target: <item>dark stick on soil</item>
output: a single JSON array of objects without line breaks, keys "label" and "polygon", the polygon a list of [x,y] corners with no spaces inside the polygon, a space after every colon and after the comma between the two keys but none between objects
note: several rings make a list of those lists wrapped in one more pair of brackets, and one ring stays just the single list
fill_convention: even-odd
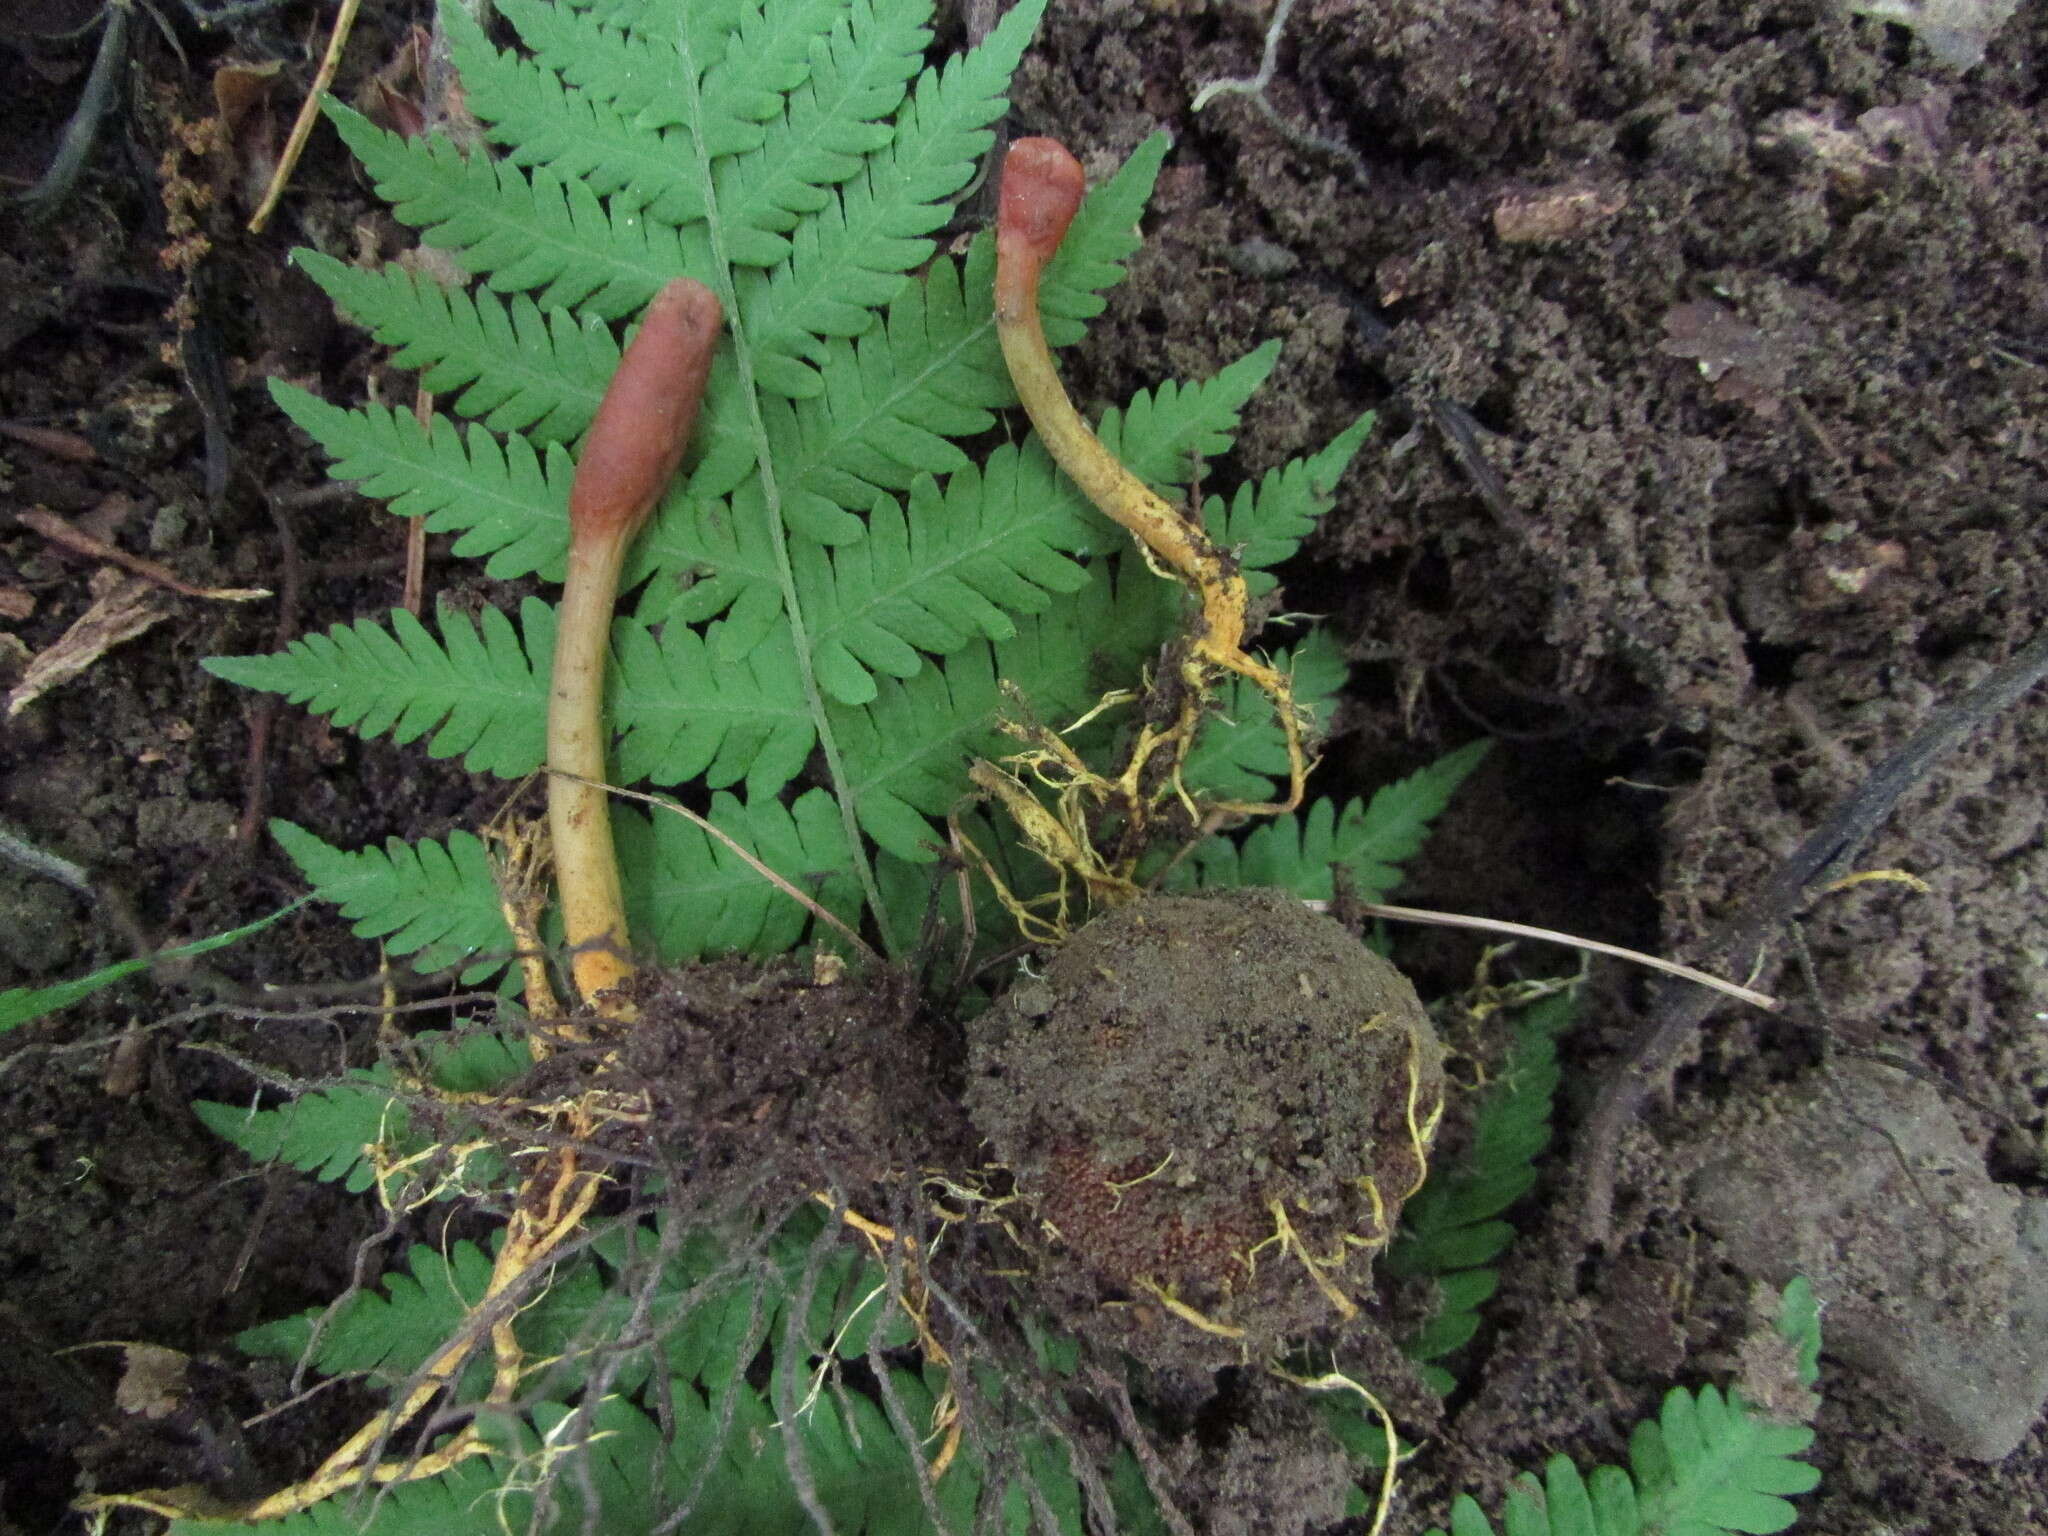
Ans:
[{"label": "dark stick on soil", "polygon": [[[281,702],[277,696],[265,694],[247,710],[249,736],[243,776],[244,802],[235,833],[235,847],[245,854],[255,846],[267,805],[267,782],[270,736]],[[303,566],[295,526],[285,500],[273,494],[263,498],[278,537],[281,575],[276,623],[272,637],[273,649],[281,650],[298,637],[300,606],[304,589]]]},{"label": "dark stick on soil", "polygon": [[[1865,782],[1843,800],[1753,898],[1710,937],[1699,963],[1745,971],[1774,932],[1793,917],[1811,888],[1841,874],[1907,791],[1923,779],[1942,757],[2024,695],[2048,673],[2048,632],[2038,635],[1979,684],[1946,707],[1872,770]],[[1679,1053],[1719,1000],[1698,987],[1671,985],[1660,990],[1655,1013],[1625,1057],[1610,1070],[1588,1122],[1575,1222],[1583,1248],[1611,1244],[1615,1168],[1621,1136],[1654,1086],[1666,1081]]]}]

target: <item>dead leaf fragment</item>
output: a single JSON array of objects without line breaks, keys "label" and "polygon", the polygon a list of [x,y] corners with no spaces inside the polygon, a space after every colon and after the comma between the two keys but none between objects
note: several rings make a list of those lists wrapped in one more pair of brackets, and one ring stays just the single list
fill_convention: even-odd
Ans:
[{"label": "dead leaf fragment", "polygon": [[217,118],[221,126],[220,141],[232,175],[236,194],[243,207],[253,206],[274,173],[279,150],[280,129],[275,108],[275,92],[283,77],[279,61],[249,62],[230,59],[216,67],[212,81]]},{"label": "dead leaf fragment", "polygon": [[115,1392],[115,1405],[123,1411],[149,1419],[166,1419],[179,1409],[186,1394],[189,1357],[179,1351],[156,1345],[137,1343],[124,1346],[125,1367]]},{"label": "dead leaf fragment", "polygon": [[1507,198],[1495,206],[1491,217],[1497,237],[1507,243],[1555,243],[1578,239],[1619,212],[1627,201],[1621,193],[1582,186],[1565,186]]},{"label": "dead leaf fragment", "polygon": [[212,79],[212,87],[218,116],[232,135],[251,113],[267,105],[281,77],[280,61],[251,62],[228,60],[217,66]]},{"label": "dead leaf fragment", "polygon": [[1860,196],[1880,179],[1887,167],[1865,138],[1841,126],[1833,115],[1789,108],[1772,115],[1759,126],[1753,142],[1757,153],[1768,163],[1787,170],[1817,169],[1835,190],[1848,196]]},{"label": "dead leaf fragment", "polygon": [[121,566],[153,583],[183,595],[219,601],[245,602],[271,597],[269,589],[204,588],[187,582],[158,562],[134,555],[41,507],[23,509],[17,515],[18,521],[59,545],[85,555]]},{"label": "dead leaf fragment", "polygon": [[1715,396],[1718,400],[1744,403],[1763,417],[1776,416],[1791,365],[1786,350],[1758,328],[1719,303],[1703,299],[1675,306],[1662,317],[1667,336],[1657,349],[1663,355],[1694,360],[1703,376],[1716,384]]},{"label": "dead leaf fragment", "polygon": [[414,26],[385,63],[368,80],[353,104],[379,126],[406,138],[418,137],[428,129],[427,112],[422,104],[428,60],[432,45],[431,35],[423,28]]},{"label": "dead leaf fragment", "polygon": [[7,714],[12,718],[46,692],[80,675],[109,650],[146,632],[174,610],[174,600],[155,584],[138,576],[120,576],[59,639],[31,660],[21,680],[7,695]]}]

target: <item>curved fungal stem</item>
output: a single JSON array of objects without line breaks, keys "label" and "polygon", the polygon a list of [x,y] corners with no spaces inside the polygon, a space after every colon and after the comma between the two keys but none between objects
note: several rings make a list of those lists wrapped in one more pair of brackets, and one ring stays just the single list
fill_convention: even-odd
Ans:
[{"label": "curved fungal stem", "polygon": [[[1286,736],[1291,779],[1287,799],[1273,803],[1224,803],[1211,809],[1238,814],[1285,814],[1300,805],[1308,764],[1289,676],[1244,652],[1248,592],[1238,559],[1212,542],[1196,516],[1169,505],[1108,451],[1073,405],[1056,373],[1043,332],[1037,300],[1041,273],[1063,240],[1085,192],[1085,174],[1073,155],[1052,138],[1026,138],[1011,146],[1004,163],[999,199],[995,320],[1006,364],[1025,410],[1052,457],[1098,509],[1133,535],[1151,562],[1169,571],[1197,595],[1201,611],[1191,642],[1190,681],[1199,699],[1207,668],[1225,670],[1247,678],[1271,699]],[[1190,712],[1171,734],[1185,746],[1196,722]]]},{"label": "curved fungal stem", "polygon": [[[676,472],[697,416],[723,318],[717,298],[701,283],[685,278],[671,281],[653,299],[602,400],[584,442],[570,496],[571,545],[558,619],[547,733],[550,833],[574,981],[584,1000],[593,1002],[634,973],[605,787],[606,737],[602,708],[612,615],[627,549]],[[606,1010],[623,1015],[623,1003]]]}]

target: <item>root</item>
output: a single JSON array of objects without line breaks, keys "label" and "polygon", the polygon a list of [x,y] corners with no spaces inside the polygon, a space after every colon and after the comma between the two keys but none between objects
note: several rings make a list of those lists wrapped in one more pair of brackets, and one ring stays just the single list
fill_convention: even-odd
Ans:
[{"label": "root", "polygon": [[1302,1265],[1320,1291],[1346,1322],[1358,1317],[1358,1306],[1330,1279],[1329,1270],[1340,1266],[1348,1256],[1341,1245],[1331,1259],[1319,1260],[1311,1254],[1294,1228],[1281,1199],[1273,1198],[1267,1204],[1275,1222],[1275,1229],[1283,1254],[1291,1253]]},{"label": "root", "polygon": [[1181,1300],[1168,1289],[1149,1277],[1140,1277],[1134,1282],[1135,1286],[1172,1314],[1203,1332],[1226,1339],[1243,1340],[1247,1332],[1242,1328],[1217,1321]]}]

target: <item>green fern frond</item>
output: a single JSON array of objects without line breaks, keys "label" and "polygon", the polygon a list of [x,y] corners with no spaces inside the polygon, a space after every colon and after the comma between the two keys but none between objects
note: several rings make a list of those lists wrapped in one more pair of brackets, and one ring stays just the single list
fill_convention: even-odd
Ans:
[{"label": "green fern frond", "polygon": [[1810,1447],[1815,1436],[1808,1426],[1777,1421],[1750,1407],[1734,1389],[1725,1395],[1709,1385],[1695,1394],[1676,1389],[1667,1395],[1655,1426],[1646,1421],[1631,1436],[1630,1457],[1638,1488],[1638,1502],[1654,1529],[1695,1523],[1739,1533],[1771,1533],[1789,1528],[1798,1516],[1785,1497],[1817,1487],[1820,1474],[1811,1466],[1793,1459]]},{"label": "green fern frond", "polygon": [[356,1073],[364,1081],[298,1095],[286,1106],[265,1110],[204,1100],[193,1101],[194,1114],[213,1132],[234,1144],[260,1164],[281,1161],[324,1182],[340,1181],[350,1193],[362,1193],[375,1182],[375,1174],[366,1152],[403,1132],[403,1112],[394,1105],[388,1082],[367,1073]]},{"label": "green fern frond", "polygon": [[787,634],[774,631],[749,648],[729,644],[724,623],[702,632],[681,622],[655,629],[631,619],[615,625],[612,718],[628,722],[617,750],[618,774],[626,782],[645,780],[664,785],[700,778],[711,788],[722,789],[744,780],[750,797],[771,796],[801,772],[816,740],[816,731]]},{"label": "green fern frond", "polygon": [[[675,62],[657,43],[640,44],[563,24],[548,6],[514,3],[500,8],[518,29],[529,53],[522,55],[493,48],[467,13],[445,20],[452,58],[463,80],[466,102],[515,164],[545,166],[564,181],[578,181],[672,227],[701,219],[705,213],[695,187],[682,172],[692,153],[687,134],[651,115],[668,105],[660,88],[665,77],[673,93]],[[729,154],[760,139],[759,124],[715,109],[711,116],[725,120],[718,153]],[[792,26],[785,42],[801,52],[810,29]]]},{"label": "green fern frond", "polygon": [[[809,77],[787,97],[787,132],[717,167],[716,198],[721,214],[733,225],[781,236],[826,205],[831,190],[858,175],[867,157],[887,147],[893,133],[888,121],[898,110],[930,44],[930,4],[912,2],[832,8],[824,19],[829,29],[810,45]],[[784,241],[772,260],[790,254]]]},{"label": "green fern frond", "polygon": [[391,610],[388,628],[367,618],[293,641],[285,651],[268,655],[206,658],[201,664],[214,675],[250,688],[277,693],[367,738],[388,733],[401,745],[432,734],[427,748],[434,758],[462,755],[467,769],[513,779],[533,771],[543,757],[547,686],[544,670],[554,642],[554,610],[535,598],[523,603],[519,629],[498,609],[485,609],[476,621],[444,605],[439,615],[441,642],[404,609]]},{"label": "green fern frond", "polygon": [[426,243],[449,251],[464,267],[500,292],[531,291],[541,307],[579,306],[607,320],[640,308],[674,274],[707,271],[711,257],[701,227],[680,229],[607,207],[584,181],[564,181],[543,166],[526,173],[508,161],[467,155],[439,134],[409,139],[377,127],[362,115],[330,99],[325,114],[400,220],[421,230]]},{"label": "green fern frond", "polygon": [[431,1357],[486,1294],[493,1258],[476,1244],[465,1240],[451,1244],[445,1252],[421,1243],[411,1246],[403,1269],[387,1269],[376,1286],[358,1291],[337,1310],[318,1308],[244,1331],[236,1337],[236,1345],[251,1356],[297,1362],[311,1346],[313,1367],[323,1375],[369,1375],[391,1385],[405,1378]]},{"label": "green fern frond", "polygon": [[[344,411],[285,387],[277,398],[334,455],[333,471],[447,533],[498,577],[560,573],[571,451],[618,352],[609,324],[679,272],[705,277],[726,298],[728,323],[688,476],[666,498],[630,560],[636,611],[614,629],[615,777],[677,785],[738,840],[846,915],[873,856],[925,862],[974,755],[995,750],[1005,680],[1049,720],[1072,717],[1146,665],[1186,621],[1178,588],[1137,574],[1126,543],[1028,441],[976,464],[961,447],[1013,399],[990,313],[993,239],[982,233],[958,260],[932,248],[982,150],[1040,3],[1013,6],[978,50],[921,73],[929,0],[734,0],[717,6],[514,4],[506,10],[521,43],[501,50],[464,16],[450,19],[451,48],[502,159],[384,133],[341,107],[331,116],[399,215],[487,280],[476,293],[448,293],[404,271],[361,272],[309,252],[304,266],[473,424],[371,407]],[[290,694],[363,731],[391,730],[509,777],[538,764],[543,713],[536,657],[551,614],[531,603],[520,624],[451,625],[438,643],[409,619],[339,630],[271,658],[226,658],[221,675]],[[634,911],[659,956],[793,944],[810,919],[716,839],[672,816],[625,821]],[[482,860],[460,872],[432,845],[412,855],[387,848],[322,887],[349,891],[358,928],[438,956],[500,928]],[[1101,435],[1147,481],[1170,489],[1229,446],[1245,404],[1280,354],[1272,341],[1198,385],[1163,384],[1105,415]],[[1086,199],[1040,289],[1052,340],[1072,341],[1121,275],[1167,144],[1155,135]],[[1307,464],[1279,470],[1212,516],[1254,563],[1280,560],[1296,545],[1365,432],[1361,422]],[[1270,783],[1279,742],[1269,712],[1240,699],[1245,731],[1211,730],[1194,763],[1196,783]],[[1347,819],[1345,858],[1376,852]],[[1305,700],[1336,682],[1328,667],[1302,681]],[[789,800],[803,772],[817,768],[826,785]]]},{"label": "green fern frond", "polygon": [[[1406,1352],[1417,1361],[1434,1362],[1465,1345],[1479,1328],[1479,1306],[1493,1295],[1499,1272],[1491,1266],[1513,1239],[1513,1227],[1499,1217],[1536,1184],[1537,1159],[1550,1143],[1552,1106],[1561,1078],[1556,1042],[1575,1017],[1575,994],[1566,990],[1517,1011],[1509,1046],[1500,1068],[1473,1097],[1471,1139],[1457,1167],[1433,1169],[1428,1181],[1403,1209],[1401,1233],[1385,1257],[1391,1274],[1434,1278],[1438,1293],[1436,1313],[1417,1335],[1403,1342]],[[1447,1391],[1452,1381],[1432,1366],[1436,1385]]]},{"label": "green fern frond", "polygon": [[531,444],[573,440],[586,427],[618,362],[619,345],[610,328],[593,314],[580,320],[562,308],[543,311],[525,294],[509,298],[451,288],[396,263],[374,270],[355,267],[314,251],[299,250],[292,259],[348,314],[394,350],[392,364],[419,370],[422,389],[453,396],[449,408],[498,432],[521,431]]},{"label": "green fern frond", "polygon": [[1794,1350],[1798,1377],[1801,1383],[1810,1389],[1819,1381],[1822,1334],[1819,1302],[1809,1279],[1799,1275],[1789,1283],[1781,1294],[1775,1326],[1778,1333]]},{"label": "green fern frond", "polygon": [[[1126,261],[1141,245],[1137,230],[1172,140],[1165,132],[1155,132],[1143,140],[1110,178],[1091,190],[1042,280],[1040,294],[1041,317],[1049,344],[1056,348],[1072,345],[1085,334],[1085,322],[1103,311],[1107,304],[1102,295],[1123,281]],[[985,236],[977,243],[975,271],[993,260],[993,241]]]},{"label": "green fern frond", "polygon": [[1134,472],[1155,489],[1168,490],[1196,478],[1205,462],[1231,448],[1243,408],[1279,361],[1282,343],[1273,338],[1220,370],[1213,378],[1197,383],[1166,382],[1149,391],[1140,391],[1124,408],[1106,411],[1096,430],[1101,441]]},{"label": "green fern frond", "polygon": [[[538,290],[541,306],[582,304],[609,319],[641,304],[671,275],[710,275],[714,248],[698,218],[717,225],[717,250],[739,269],[732,329],[749,337],[758,382],[795,399],[819,393],[812,353],[822,338],[858,336],[933,248],[928,235],[949,217],[948,201],[972,175],[1043,0],[1013,8],[975,51],[923,74],[880,141],[862,114],[889,110],[886,90],[834,90],[822,115],[812,97],[795,122],[764,127],[808,76],[844,6],[786,0],[757,15],[758,25],[715,36],[685,19],[667,47],[544,20],[526,6],[515,16],[538,60],[591,99],[588,109],[545,85],[550,69],[498,62],[481,38],[466,39],[466,54],[486,78],[486,98],[509,138],[516,102],[553,119],[530,158],[534,166],[464,157],[443,140],[402,140],[335,105],[329,115],[399,216],[501,291]],[[703,173],[724,157],[770,151],[783,163],[737,170],[729,185],[767,188],[754,217],[786,225],[792,206],[815,204],[786,236],[727,215]],[[590,174],[624,135],[641,134],[619,171],[643,160],[655,168],[646,193],[604,204],[613,173]],[[880,10],[902,30],[874,29],[886,56],[900,60],[920,8],[897,4]],[[678,107],[683,133],[664,145],[658,103]],[[850,173],[837,156],[860,159]]]},{"label": "green fern frond", "polygon": [[1247,573],[1247,586],[1254,597],[1265,595],[1277,584],[1269,569],[1292,557],[1319,517],[1334,504],[1336,483],[1373,427],[1374,413],[1367,412],[1314,456],[1292,461],[1268,473],[1255,485],[1241,486],[1226,506],[1221,497],[1209,497],[1204,504],[1204,523],[1219,546],[1236,550]]},{"label": "green fern frond", "polygon": [[577,2],[569,5],[515,4],[502,7],[539,63],[562,75],[565,82],[631,119],[646,117],[657,126],[675,126],[684,121],[674,115],[677,90],[675,54],[679,40],[686,42],[693,56],[712,64],[719,60],[729,39],[749,13],[761,10],[758,0],[710,0],[683,8],[640,0],[608,0],[603,5]]},{"label": "green fern frond", "polygon": [[[1055,469],[1034,441],[1021,450],[999,446],[981,466],[965,465],[940,488],[913,476],[909,506],[881,502],[881,542],[871,551],[864,540],[826,552],[802,545],[792,551],[799,602],[810,619],[814,662],[821,685],[838,702],[860,704],[874,698],[874,673],[914,676],[926,648],[942,654],[976,635],[1003,640],[1010,618],[1045,611],[1051,596],[1077,592],[1086,578],[1071,557],[1092,548],[1119,549],[1123,539]],[[741,653],[761,643],[784,622],[776,563],[757,486],[749,484],[727,504],[685,502],[644,537],[642,559],[661,572],[690,572],[687,586],[660,574],[640,618],[700,621],[729,613],[728,644]],[[1102,422],[1106,442],[1130,438],[1127,461],[1142,476],[1162,486],[1191,474],[1200,460],[1228,449],[1243,407],[1278,357],[1278,342],[1266,344],[1204,382],[1140,392]],[[1155,646],[1169,637],[1163,627],[1148,643]],[[837,497],[824,498],[828,516]]]},{"label": "green fern frond", "polygon": [[[744,1359],[766,1339],[800,1370],[813,1352],[861,1361],[870,1349],[896,1350],[915,1338],[909,1319],[887,1299],[884,1273],[870,1256],[845,1242],[833,1247],[815,1269],[812,1306],[796,1330],[797,1354],[779,1348],[796,1276],[810,1266],[824,1218],[808,1207],[772,1236],[757,1262],[735,1266],[725,1245],[705,1232],[692,1233],[654,1274],[642,1272],[660,1252],[658,1233],[632,1224],[616,1225],[595,1238],[589,1254],[561,1267],[543,1293],[520,1310],[515,1324],[528,1355],[551,1362],[540,1379],[548,1391],[566,1394],[582,1386],[601,1361],[614,1394],[637,1391],[657,1366],[672,1375],[667,1399],[680,1413],[674,1451],[693,1474],[707,1452],[720,1459],[714,1476],[734,1480],[736,1497],[766,1474],[753,1460],[778,1417],[763,1394],[735,1379]],[[251,1355],[309,1364],[322,1375],[366,1375],[392,1385],[407,1379],[440,1349],[487,1293],[493,1256],[474,1243],[458,1242],[444,1249],[415,1244],[403,1262],[337,1308],[316,1308],[243,1332],[236,1343]],[[852,1445],[834,1440],[832,1420],[819,1420],[808,1382],[799,1382],[797,1396],[810,1404],[801,1420],[806,1449],[820,1471],[843,1462],[850,1476],[858,1461],[903,1446],[876,1403],[837,1391],[829,1399],[857,1417],[861,1439]],[[726,1390],[734,1390],[738,1433],[719,1440],[711,1405]],[[478,1360],[455,1387],[457,1400],[477,1400],[489,1383],[488,1361]],[[643,1461],[616,1491],[621,1496],[654,1494]],[[541,1404],[532,1419],[545,1441],[568,1410]],[[917,1378],[904,1372],[896,1385],[926,1412],[932,1399]],[[785,1485],[765,1507],[796,1507]],[[639,1344],[619,1345],[630,1324]]]},{"label": "green fern frond", "polygon": [[[732,952],[769,956],[795,949],[812,921],[809,912],[767,881],[727,845],[680,816],[655,810],[650,817],[622,809],[614,813],[615,833],[629,916],[660,960],[674,965],[708,954]],[[713,796],[709,816],[731,839],[842,919],[856,919],[861,907],[843,822],[831,794],[814,788],[786,807],[772,797],[743,800],[724,791]]]},{"label": "green fern frond", "polygon": [[950,477],[943,493],[929,476],[912,484],[908,508],[886,497],[870,510],[867,538],[830,554],[814,547],[795,550],[797,587],[810,598],[814,663],[820,683],[839,703],[865,704],[875,697],[874,672],[905,679],[916,675],[926,657],[956,651],[973,639],[1007,640],[1016,632],[1011,615],[1043,613],[1054,594],[1073,593],[1087,583],[1086,571],[1064,552],[1085,545],[1092,530],[1071,494],[1062,495],[1044,453],[998,449],[983,472],[968,466]]},{"label": "green fern frond", "polygon": [[[1747,1403],[1739,1393],[1706,1386],[1696,1392],[1675,1388],[1665,1396],[1658,1417],[1640,1422],[1630,1436],[1630,1470],[1604,1465],[1585,1478],[1566,1456],[1551,1457],[1541,1480],[1526,1475],[1516,1481],[1507,1498],[1502,1526],[1509,1536],[1763,1536],[1789,1528],[1798,1514],[1788,1498],[1818,1486],[1819,1471],[1796,1458],[1812,1445],[1813,1430],[1769,1417]],[[1819,1329],[1807,1282],[1797,1278],[1782,1295],[1776,1330],[1804,1361],[1818,1361]],[[1449,1536],[1494,1536],[1496,1531],[1474,1499],[1461,1495],[1453,1505]],[[1817,1364],[1804,1376],[1809,1386],[1817,1379]]]},{"label": "green fern frond", "polygon": [[502,442],[475,425],[465,434],[443,416],[424,428],[411,413],[373,404],[354,410],[339,409],[292,385],[272,379],[272,399],[329,454],[329,478],[358,482],[365,495],[385,499],[395,516],[424,516],[430,532],[461,531],[453,552],[468,558],[485,558],[488,573],[503,580],[534,573],[558,581],[565,565],[568,535],[567,504],[572,465],[558,444],[546,444],[541,455],[522,435],[512,434]]},{"label": "green fern frond", "polygon": [[[970,794],[967,766],[975,757],[1000,758],[1017,748],[999,726],[1001,718],[1016,715],[1020,696],[1041,721],[1056,726],[1094,705],[1103,689],[1095,670],[1128,677],[1170,633],[1178,612],[1174,590],[1144,572],[1112,581],[1108,562],[1091,565],[1078,601],[1044,617],[1022,620],[1011,637],[994,645],[973,642],[905,680],[881,679],[876,697],[864,708],[828,706],[846,767],[845,789],[863,831],[888,854],[919,865],[930,862],[945,841],[942,819]],[[1107,743],[1108,722],[1078,744],[1087,750]]]},{"label": "green fern frond", "polygon": [[[1688,1536],[1766,1536],[1794,1525],[1798,1512],[1785,1496],[1811,1491],[1820,1479],[1814,1467],[1795,1458],[1813,1442],[1811,1429],[1770,1420],[1743,1402],[1707,1385],[1696,1393],[1674,1388],[1665,1399],[1659,1419],[1642,1421],[1630,1439],[1633,1476],[1617,1467],[1602,1467],[1585,1479],[1566,1456],[1552,1457],[1541,1481],[1525,1475],[1509,1490],[1502,1527],[1509,1536],[1652,1536],[1681,1532]],[[1461,1496],[1453,1507],[1449,1536],[1495,1536],[1495,1528],[1470,1496]]]},{"label": "green fern frond", "polygon": [[896,119],[892,136],[826,204],[792,231],[790,259],[767,272],[741,271],[734,278],[741,311],[737,323],[757,351],[756,376],[764,387],[797,399],[820,392],[811,364],[815,339],[858,336],[901,287],[906,274],[932,256],[935,243],[927,237],[950,218],[950,199],[967,184],[994,139],[989,126],[1005,111],[1008,82],[1043,11],[1044,0],[1023,0],[1005,14],[978,47],[922,74]]},{"label": "green fern frond", "polygon": [[[383,1064],[349,1072],[344,1083],[300,1094],[284,1105],[266,1109],[201,1100],[193,1102],[194,1113],[211,1129],[259,1163],[284,1162],[325,1182],[342,1181],[351,1194],[366,1190],[378,1179],[368,1153],[375,1147],[387,1150],[387,1164],[399,1163],[430,1145],[424,1134],[413,1130],[406,1106],[394,1094],[392,1068]],[[483,1030],[459,1036],[434,1031],[414,1038],[428,1081],[443,1091],[467,1094],[489,1093],[531,1066],[527,1045]],[[471,1187],[497,1182],[507,1166],[495,1152],[486,1152],[467,1171]]]},{"label": "green fern frond", "polygon": [[1239,845],[1219,840],[1200,849],[1174,887],[1198,884],[1206,887],[1269,886],[1290,890],[1306,899],[1330,899],[1334,893],[1333,869],[1342,864],[1350,873],[1354,893],[1366,900],[1381,900],[1398,882],[1402,865],[1418,851],[1432,822],[1483,756],[1489,744],[1481,740],[1457,750],[1404,779],[1380,789],[1369,802],[1352,801],[1339,813],[1328,800],[1316,802],[1305,812],[1259,825]]},{"label": "green fern frond", "polygon": [[412,957],[414,968],[422,973],[459,967],[461,983],[473,986],[501,972],[512,959],[512,942],[484,846],[473,834],[457,830],[444,843],[430,838],[409,844],[393,838],[382,848],[341,851],[286,820],[272,820],[270,830],[320,899],[339,907],[358,937],[382,939],[389,954]]},{"label": "green fern frond", "polygon": [[743,650],[759,643],[785,622],[778,564],[759,482],[750,478],[735,489],[729,501],[668,498],[629,558],[629,580],[652,572],[635,615],[647,624],[670,621],[704,622],[722,616],[729,618],[728,641]]},{"label": "green fern frond", "polygon": [[866,709],[834,708],[833,715],[846,763],[846,789],[863,832],[888,854],[918,864],[934,859],[942,839],[936,824],[967,792],[966,764],[972,757],[1002,750],[995,722],[1004,702],[999,683],[1005,674],[990,647],[976,643],[907,680],[883,679]]}]

